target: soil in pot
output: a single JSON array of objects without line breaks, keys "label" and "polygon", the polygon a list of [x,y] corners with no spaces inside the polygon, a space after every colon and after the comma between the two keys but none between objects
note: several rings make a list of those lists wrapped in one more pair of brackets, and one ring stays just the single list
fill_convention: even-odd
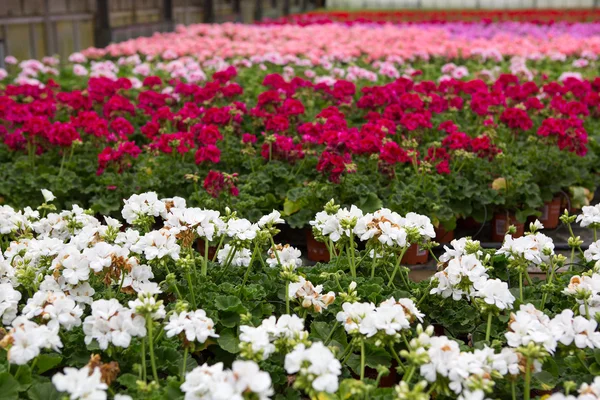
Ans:
[{"label": "soil in pot", "polygon": [[510,225],[514,225],[517,230],[512,236],[516,238],[523,236],[524,232],[524,224],[517,221],[514,214],[506,213],[496,213],[492,221],[492,241],[497,242],[503,242],[506,233]]}]

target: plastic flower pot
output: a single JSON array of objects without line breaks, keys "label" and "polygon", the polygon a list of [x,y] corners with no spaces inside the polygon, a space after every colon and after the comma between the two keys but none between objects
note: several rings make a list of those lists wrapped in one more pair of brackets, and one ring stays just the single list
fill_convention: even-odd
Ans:
[{"label": "plastic flower pot", "polygon": [[326,262],[330,261],[330,255],[326,245],[324,243],[317,241],[314,237],[311,229],[307,229],[306,234],[307,256],[309,260],[316,262]]},{"label": "plastic flower pot", "polygon": [[503,242],[506,233],[510,225],[514,225],[517,230],[512,236],[516,238],[523,236],[524,232],[524,223],[517,222],[515,215],[510,213],[496,213],[492,221],[492,241],[497,242]]},{"label": "plastic flower pot", "polygon": [[545,228],[556,228],[559,224],[559,220],[561,212],[561,205],[562,201],[561,197],[556,197],[549,202],[545,203],[543,207],[540,210],[542,214],[537,218],[543,224]]},{"label": "plastic flower pot", "polygon": [[402,264],[414,265],[423,264],[428,262],[429,255],[428,251],[421,248],[417,245],[411,245],[407,250],[404,255],[402,259]]},{"label": "plastic flower pot", "polygon": [[455,236],[454,234],[454,230],[447,231],[444,227],[444,226],[440,224],[439,226],[435,228],[436,238],[435,236],[435,241],[441,244],[444,244],[449,243],[453,240]]}]

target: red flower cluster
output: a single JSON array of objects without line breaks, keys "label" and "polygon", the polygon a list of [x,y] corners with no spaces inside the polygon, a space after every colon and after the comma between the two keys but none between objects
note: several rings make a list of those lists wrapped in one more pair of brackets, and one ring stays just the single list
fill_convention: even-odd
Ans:
[{"label": "red flower cluster", "polygon": [[[600,116],[600,77],[593,82],[569,78],[562,82],[547,82],[541,87],[533,82],[521,82],[517,76],[503,74],[495,82],[446,80],[437,83],[400,78],[386,84],[362,87],[359,94],[353,82],[338,80],[334,85],[316,84],[297,77],[288,82],[279,74],[266,75],[263,82],[265,89],[254,98],[244,96],[243,88],[232,81],[238,75],[234,67],[213,74],[213,80],[202,85],[181,82],[175,78],[165,83],[160,77],[146,77],[142,89],[133,89],[129,79],[89,78],[87,91],[63,91],[50,80],[44,88],[29,85],[7,86],[0,94],[0,139],[9,149],[38,154],[55,149],[62,152],[76,141],[81,141],[98,149],[98,175],[113,165],[115,171],[122,172],[143,152],[171,154],[185,157],[191,152],[197,165],[208,170],[223,157],[222,151],[240,145],[259,150],[263,159],[293,164],[307,157],[314,157],[317,170],[333,182],[340,182],[342,175],[356,171],[356,164],[362,157],[376,160],[382,173],[391,174],[403,164],[429,162],[439,174],[451,174],[456,151],[465,151],[491,161],[500,151],[494,138],[503,136],[487,134],[487,130],[503,130],[518,136],[537,135],[547,138],[548,144],[581,156],[586,154],[588,138],[583,122],[587,118]],[[231,194],[238,193],[232,178],[212,170],[204,185],[213,196],[227,189]],[[250,126],[261,135],[244,132]],[[173,89],[171,94],[163,90],[168,83]]]}]

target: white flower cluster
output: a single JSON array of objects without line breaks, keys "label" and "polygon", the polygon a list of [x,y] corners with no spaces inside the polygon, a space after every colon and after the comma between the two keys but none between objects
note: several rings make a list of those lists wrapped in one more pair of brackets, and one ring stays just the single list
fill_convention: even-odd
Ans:
[{"label": "white flower cluster", "polygon": [[87,365],[80,369],[68,367],[64,369],[63,373],[57,373],[52,378],[52,382],[58,391],[68,393],[70,399],[106,400],[107,396],[106,391],[109,386],[102,382],[102,377],[100,369],[96,367],[92,372]]},{"label": "white flower cluster", "polygon": [[126,222],[133,225],[138,223],[146,217],[161,217],[166,218],[166,206],[164,202],[158,199],[157,194],[153,192],[147,192],[140,194],[134,194],[129,198],[124,200],[124,206],[121,212],[122,217],[126,220]]},{"label": "white flower cluster", "polygon": [[498,279],[489,279],[486,268],[480,260],[482,253],[479,242],[464,238],[451,241],[452,248],[445,247],[446,251],[439,259],[446,264],[444,270],[437,272],[431,279],[438,284],[430,290],[430,294],[440,295],[444,298],[452,297],[455,301],[465,297],[469,299],[480,298],[487,304],[500,310],[511,309],[515,299],[509,290],[508,284]]},{"label": "white flower cluster", "polygon": [[552,354],[556,351],[558,343],[568,346],[573,344],[579,348],[600,348],[600,332],[596,332],[597,324],[596,320],[589,320],[581,316],[574,317],[573,312],[568,309],[551,319],[545,314],[537,309],[531,304],[523,304],[516,313],[512,313],[509,323],[509,331],[505,333],[508,345],[512,347],[526,346],[531,342],[541,345],[548,352]]},{"label": "white flower cluster", "polygon": [[343,238],[349,238],[352,234],[362,241],[377,240],[382,246],[403,248],[408,245],[435,238],[435,233],[433,225],[428,217],[411,212],[404,217],[397,213],[385,208],[379,210],[373,213],[364,214],[359,208],[353,205],[350,209],[340,208],[335,213],[324,211],[317,213],[314,220],[309,223],[322,236],[336,242]]},{"label": "white flower cluster", "polygon": [[[505,348],[499,353],[495,353],[493,349],[487,346],[481,349],[477,349],[472,352],[461,351],[457,342],[444,336],[432,336],[421,334],[419,338],[419,351],[425,351],[428,356],[427,362],[420,366],[420,374],[429,382],[436,382],[439,376],[446,378],[449,382],[449,387],[456,395],[461,394],[465,395],[474,390],[476,385],[490,386],[494,383],[490,380],[493,372],[502,375],[519,375],[519,356],[513,349]],[[536,367],[540,367],[539,363]]]},{"label": "white flower cluster", "polygon": [[572,276],[567,287],[563,291],[564,294],[574,297],[579,304],[579,311],[581,315],[588,315],[593,318],[600,313],[600,273],[593,273],[590,275],[578,275]]},{"label": "white flower cluster", "polygon": [[375,307],[374,303],[344,303],[341,311],[337,314],[336,319],[343,324],[346,331],[350,334],[359,334],[369,338],[374,336],[381,331],[384,336],[399,336],[400,332],[410,328],[410,324],[416,320],[422,321],[424,314],[419,311],[411,299],[403,298],[396,300],[393,297],[381,303],[379,307]]},{"label": "white flower cluster", "polygon": [[313,309],[315,312],[320,313],[335,301],[335,293],[331,291],[325,294],[321,293],[323,289],[322,285],[314,286],[311,282],[306,280],[302,277],[299,277],[297,282],[293,282],[289,284],[289,297],[293,299],[297,299],[300,301],[303,308]]},{"label": "white flower cluster", "polygon": [[590,227],[596,229],[600,226],[600,204],[597,204],[593,206],[583,206],[581,214],[577,216],[576,222],[580,223],[581,227]]},{"label": "white flower cluster", "polygon": [[49,291],[38,291],[32,297],[28,299],[27,303],[22,311],[23,316],[29,319],[40,318],[42,322],[48,321],[48,325],[59,324],[68,331],[81,325],[81,317],[83,314],[83,310],[81,306],[76,304],[74,300],[66,296],[63,292]]},{"label": "white flower cluster", "polygon": [[224,221],[220,218],[220,212],[213,210],[196,208],[192,207],[186,207],[186,202],[183,198],[177,197],[163,200],[168,210],[165,219],[165,226],[175,234],[179,234],[188,231],[192,231],[200,237],[212,241],[215,237],[223,232],[226,225]]},{"label": "white flower cluster", "polygon": [[36,358],[40,353],[42,349],[51,349],[54,351],[59,352],[62,347],[62,343],[59,334],[59,328],[57,324],[49,325],[39,325],[23,316],[20,316],[12,321],[12,327],[2,339],[0,345],[8,350],[7,358],[11,364],[23,365]]},{"label": "white flower cluster", "polygon": [[584,383],[579,387],[577,396],[573,395],[565,395],[561,393],[555,393],[549,396],[546,400],[596,400],[600,399],[600,378],[598,375],[591,384]]},{"label": "white flower cluster", "polygon": [[258,365],[252,361],[242,361],[238,360],[233,362],[231,371],[224,369],[223,363],[218,363],[211,366],[204,364],[194,369],[186,374],[184,383],[181,385],[181,389],[185,394],[185,400],[242,400],[248,396],[252,396],[261,400],[269,399],[273,392],[271,379],[268,373],[260,370]]},{"label": "white flower cluster", "polygon": [[281,267],[293,270],[302,265],[301,252],[297,249],[287,244],[283,246],[279,245],[274,248],[276,249],[271,248],[268,250],[268,254],[267,263],[270,267],[277,267],[280,261]]},{"label": "white flower cluster", "polygon": [[539,232],[527,234],[519,238],[514,238],[510,235],[506,235],[502,247],[496,254],[505,254],[511,260],[521,260],[534,265],[538,265],[549,262],[550,258],[554,253],[554,244],[551,238]]},{"label": "white flower cluster", "polygon": [[219,337],[214,328],[214,323],[212,319],[207,317],[206,312],[202,308],[191,312],[183,311],[179,313],[175,313],[170,316],[168,324],[165,327],[167,337],[172,337],[180,334],[183,332],[187,341],[191,342],[196,341],[203,344],[209,337]]},{"label": "white flower cluster", "polygon": [[308,333],[304,329],[304,320],[295,315],[284,314],[277,319],[275,315],[263,320],[261,324],[257,327],[246,325],[241,325],[239,338],[240,342],[240,348],[244,357],[249,359],[264,360],[268,359],[276,350],[285,350],[294,346],[299,343],[307,341]]},{"label": "white flower cluster", "polygon": [[132,337],[145,337],[146,333],[145,320],[143,316],[135,314],[131,309],[124,307],[115,299],[106,300],[100,299],[92,303],[91,314],[85,318],[83,325],[83,329],[85,336],[85,343],[89,344],[95,339],[98,343],[101,350],[107,349],[109,344],[116,346],[125,348],[129,347]]},{"label": "white flower cluster", "polygon": [[339,387],[338,378],[341,373],[341,365],[330,350],[321,342],[315,342],[308,348],[303,344],[298,345],[293,351],[287,354],[285,358],[284,367],[288,374],[298,374],[297,379],[305,380],[307,384],[316,392],[320,392],[335,393]]}]

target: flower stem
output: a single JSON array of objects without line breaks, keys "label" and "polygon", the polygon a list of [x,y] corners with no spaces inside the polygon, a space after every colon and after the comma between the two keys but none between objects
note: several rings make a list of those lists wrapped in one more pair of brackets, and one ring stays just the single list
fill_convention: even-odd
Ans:
[{"label": "flower stem", "polygon": [[514,380],[511,382],[511,386],[512,400],[516,400],[516,384]]},{"label": "flower stem", "polygon": [[[214,255],[212,259],[212,262],[215,262],[217,258],[218,253],[222,246],[225,238],[225,234],[224,233],[221,237]],[[208,255],[209,254],[205,253],[205,256],[208,257]]]},{"label": "flower stem", "polygon": [[486,342],[489,342],[491,333],[491,329],[492,317],[493,316],[492,312],[489,312],[488,315],[486,331],[486,339],[485,337]]},{"label": "flower stem", "polygon": [[201,273],[202,276],[206,276],[207,274],[207,270],[209,254],[209,243],[208,239],[205,238],[205,245],[203,263]]},{"label": "flower stem", "polygon": [[589,307],[587,299],[586,300],[585,298],[584,303],[586,318],[589,319],[590,319]]},{"label": "flower stem", "polygon": [[327,346],[333,336],[334,332],[336,331],[339,326],[339,321],[336,320],[333,327],[324,342],[324,345]]},{"label": "flower stem", "polygon": [[375,249],[373,249],[373,259],[371,269],[371,278],[374,278],[375,276],[375,268],[377,264],[377,250]]},{"label": "flower stem", "polygon": [[145,382],[147,381],[147,377],[146,358],[145,339],[146,338],[142,338],[141,355],[142,380]]},{"label": "flower stem", "polygon": [[154,341],[153,334],[153,321],[150,315],[146,315],[147,329],[147,333],[149,342],[149,346],[151,362],[153,377],[158,386],[159,383],[158,376],[156,366],[156,361],[155,359],[153,341]]},{"label": "flower stem", "polygon": [[286,306],[286,314],[290,315],[290,307],[289,288],[289,280],[286,280],[285,296]]},{"label": "flower stem", "polygon": [[185,377],[185,373],[187,368],[186,362],[187,364],[188,348],[186,347],[185,346],[183,360],[181,369],[180,378],[181,382],[183,382]]},{"label": "flower stem", "polygon": [[402,380],[407,383],[409,383],[414,373],[415,369],[414,365],[413,367],[412,365],[408,372],[404,375]]},{"label": "flower stem", "polygon": [[196,308],[197,310],[197,305],[195,296],[194,289],[192,282],[191,274],[189,270],[189,268],[186,273],[186,278],[188,282],[188,285],[189,291],[191,295],[192,304],[195,310]]},{"label": "flower stem", "polygon": [[364,381],[365,369],[365,355],[366,357],[365,350],[365,344],[364,340],[362,341],[361,342],[361,361],[360,380],[363,381]]},{"label": "flower stem", "polygon": [[389,347],[394,358],[397,362],[400,367],[404,368],[404,365],[401,360],[393,346],[393,344],[390,344]]},{"label": "flower stem", "polygon": [[519,287],[520,301],[522,302],[524,301],[523,292],[523,279],[522,272],[519,272]]},{"label": "flower stem", "polygon": [[527,357],[526,365],[525,376],[524,397],[525,400],[529,400],[530,398],[530,394],[531,372],[532,362],[531,357]]},{"label": "flower stem", "polygon": [[388,283],[388,287],[392,284],[395,276],[398,270],[402,259],[405,253],[408,248],[408,245],[402,249],[402,250],[400,255],[397,260],[393,271],[389,281]]}]

